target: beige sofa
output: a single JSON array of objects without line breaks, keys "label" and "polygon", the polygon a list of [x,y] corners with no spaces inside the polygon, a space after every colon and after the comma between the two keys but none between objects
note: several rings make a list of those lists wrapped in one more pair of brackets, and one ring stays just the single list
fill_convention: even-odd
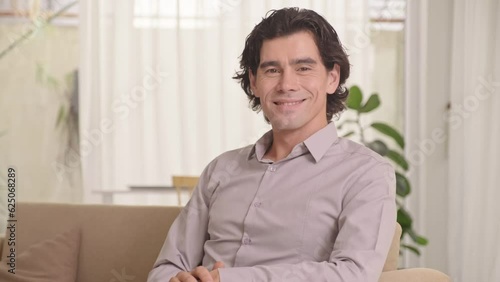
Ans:
[{"label": "beige sofa", "polygon": [[[16,230],[17,254],[21,253],[37,242],[48,239],[75,227],[79,229],[80,237],[79,245],[75,250],[78,254],[76,281],[81,282],[107,282],[146,281],[147,276],[158,254],[170,226],[180,210],[176,207],[139,206],[94,205],[54,204],[32,203],[18,203],[16,208]],[[443,282],[450,281],[447,276],[437,271],[429,269],[412,269],[396,270],[399,248],[400,229],[396,232],[394,241],[380,280],[384,282]],[[0,254],[4,264],[6,256],[9,250],[4,237]]]}]

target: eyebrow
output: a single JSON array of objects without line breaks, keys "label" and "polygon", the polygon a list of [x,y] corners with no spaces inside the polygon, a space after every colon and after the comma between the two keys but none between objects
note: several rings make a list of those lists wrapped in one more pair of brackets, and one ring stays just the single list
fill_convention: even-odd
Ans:
[{"label": "eyebrow", "polygon": [[292,60],[291,64],[293,65],[302,64],[317,64],[317,62],[313,59],[309,57],[304,57],[306,58],[300,58]]},{"label": "eyebrow", "polygon": [[[310,64],[312,65],[317,64],[317,61],[309,57],[307,57],[303,58],[294,59],[291,61],[291,65],[304,64]],[[262,69],[267,67],[272,66],[276,67],[280,65],[281,64],[277,61],[265,61],[261,63],[259,67],[260,68]]]}]

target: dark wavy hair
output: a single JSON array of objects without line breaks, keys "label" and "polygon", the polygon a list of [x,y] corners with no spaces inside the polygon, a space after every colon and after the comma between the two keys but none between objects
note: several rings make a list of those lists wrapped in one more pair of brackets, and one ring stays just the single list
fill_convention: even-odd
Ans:
[{"label": "dark wavy hair", "polygon": [[340,76],[339,85],[333,95],[327,95],[327,107],[326,112],[327,120],[329,123],[334,115],[341,112],[345,109],[345,101],[348,95],[348,90],[344,85],[346,80],[349,76],[350,70],[350,66],[347,55],[341,43],[335,30],[322,16],[311,10],[297,8],[293,7],[269,11],[260,23],[256,25],[246,39],[244,49],[240,58],[240,67],[241,71],[237,72],[233,78],[239,81],[242,88],[248,97],[251,108],[258,113],[261,109],[260,99],[252,94],[250,84],[249,71],[255,76],[260,62],[260,53],[263,41],[293,34],[302,31],[309,31],[313,36],[324,65],[328,71],[332,70],[335,64],[339,65],[340,69]]}]

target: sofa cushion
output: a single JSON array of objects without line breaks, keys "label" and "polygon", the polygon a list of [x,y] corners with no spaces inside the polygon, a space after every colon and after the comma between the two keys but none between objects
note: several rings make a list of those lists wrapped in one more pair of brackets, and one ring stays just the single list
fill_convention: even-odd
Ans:
[{"label": "sofa cushion", "polygon": [[70,228],[78,227],[81,231],[81,237],[80,250],[78,259],[77,282],[146,281],[148,273],[152,268],[165,239],[170,226],[180,211],[179,207],[101,205],[94,205],[42,203],[33,203],[19,202],[16,215],[19,219],[16,237],[18,242],[23,242],[19,247],[19,253],[29,246],[41,241]]},{"label": "sofa cushion", "polygon": [[[73,282],[76,280],[80,239],[80,231],[77,229],[72,229],[58,235],[51,239],[47,239],[30,246],[21,253],[15,253],[16,257],[15,264],[9,265],[10,259],[5,257],[0,267],[0,281],[23,282],[30,282],[34,281],[41,282]],[[4,252],[5,256],[10,255],[9,251],[11,247],[6,247]],[[21,242],[17,241],[18,245]]]},{"label": "sofa cushion", "polygon": [[395,271],[391,271],[383,272],[380,277],[379,282],[439,282],[451,282],[450,277],[439,271],[431,269],[425,268],[411,268],[409,269],[403,269]]}]

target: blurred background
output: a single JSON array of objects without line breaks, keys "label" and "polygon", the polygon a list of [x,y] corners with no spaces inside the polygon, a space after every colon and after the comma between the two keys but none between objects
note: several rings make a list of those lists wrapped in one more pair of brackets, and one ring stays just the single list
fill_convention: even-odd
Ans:
[{"label": "blurred background", "polygon": [[[239,68],[238,60],[247,35],[269,10],[290,6],[314,9],[334,26],[348,53],[352,68],[347,87],[357,86],[367,106],[371,96],[379,102],[375,108],[362,116],[365,138],[381,140],[392,147],[399,145],[398,154],[405,160],[392,159],[409,183],[399,202],[411,216],[413,227],[424,239],[417,253],[409,248],[403,250],[401,267],[431,267],[447,273],[456,281],[500,281],[500,208],[496,201],[499,197],[500,130],[500,3],[496,0],[319,0],[299,1],[277,0],[138,0],[132,1],[0,0],[0,232],[4,231],[7,212],[7,169],[12,166],[17,172],[16,200],[20,201],[152,205],[182,205],[189,199],[189,192],[173,189],[172,177],[178,175],[198,176],[209,161],[223,152],[251,144],[270,128],[260,113],[253,113],[240,86],[231,78]],[[343,135],[361,141],[356,135],[349,135],[358,116],[352,108],[335,121]],[[373,121],[387,124],[404,136],[404,146],[390,133],[368,128]],[[408,245],[416,241],[406,237]]]}]

